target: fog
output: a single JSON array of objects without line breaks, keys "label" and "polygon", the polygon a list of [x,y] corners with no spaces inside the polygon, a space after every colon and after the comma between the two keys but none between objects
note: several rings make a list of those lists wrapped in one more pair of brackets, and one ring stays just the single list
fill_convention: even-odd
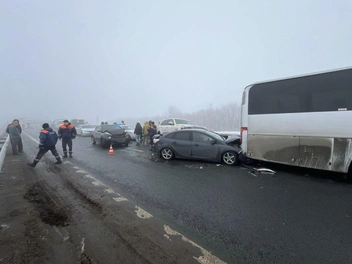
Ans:
[{"label": "fog", "polygon": [[293,1],[275,0],[269,1],[253,0],[249,1],[171,0],[150,1],[146,0],[106,0],[102,1],[84,0],[33,0],[29,1],[1,0],[0,8],[0,123],[17,118],[26,118],[52,121],[58,118],[84,118],[90,122],[130,120],[167,116],[171,107],[175,107],[182,114],[187,115],[211,107],[220,108],[224,105],[239,104],[244,87],[254,82],[352,66],[352,21],[350,17],[352,10],[352,1],[311,1],[301,0]]}]

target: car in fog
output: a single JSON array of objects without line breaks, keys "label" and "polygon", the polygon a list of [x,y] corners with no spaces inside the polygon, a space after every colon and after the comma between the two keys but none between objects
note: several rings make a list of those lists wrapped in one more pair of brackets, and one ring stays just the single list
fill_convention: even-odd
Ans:
[{"label": "car in fog", "polygon": [[[157,127],[157,134],[163,134],[168,133],[187,127],[195,127],[195,125],[191,123],[191,121],[186,119],[178,118],[169,118],[160,121]],[[204,128],[206,127],[197,126],[197,128]]]},{"label": "car in fog", "polygon": [[66,119],[55,119],[51,125],[51,128],[57,131],[60,127],[61,124],[63,124],[63,121]]},{"label": "car in fog", "polygon": [[130,126],[126,125],[120,125],[120,127],[124,128],[126,132],[127,132],[131,139],[131,140],[135,140],[134,128]]},{"label": "car in fog", "polygon": [[70,123],[76,127],[76,128],[80,125],[87,124],[89,123],[85,120],[81,118],[74,118],[76,119],[72,119],[71,118]]},{"label": "car in fog", "polygon": [[92,143],[93,145],[97,144],[101,144],[102,148],[106,148],[110,146],[110,144],[114,145],[115,146],[119,145],[121,146],[123,145],[127,147],[130,141],[130,138],[127,132],[121,127],[114,125],[102,124],[104,125],[98,125],[93,132],[91,136]]},{"label": "car in fog", "polygon": [[90,136],[94,133],[93,132],[97,126],[98,125],[83,124],[85,125],[78,125],[80,126],[76,127],[77,135],[84,137],[85,136]]},{"label": "car in fog", "polygon": [[157,153],[165,160],[170,160],[174,158],[202,160],[223,163],[227,165],[238,165],[239,155],[242,151],[237,145],[229,145],[223,137],[211,131],[202,129],[182,129],[160,136],[158,140],[153,147],[153,151]]}]

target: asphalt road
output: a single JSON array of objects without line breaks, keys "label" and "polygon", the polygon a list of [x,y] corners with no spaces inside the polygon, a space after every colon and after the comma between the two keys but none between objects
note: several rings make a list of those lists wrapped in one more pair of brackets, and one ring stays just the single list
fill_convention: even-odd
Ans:
[{"label": "asphalt road", "polygon": [[[128,148],[114,148],[115,155],[109,157],[108,150],[91,144],[90,138],[77,137],[74,141],[74,157],[69,160],[72,164],[87,171],[102,183],[141,207],[156,218],[196,243],[226,263],[352,263],[352,184],[335,180],[334,175],[328,175],[318,172],[305,171],[288,167],[269,165],[277,173],[273,175],[251,174],[251,167],[238,166],[232,167],[211,163],[177,160],[165,162],[154,157],[147,147],[136,147],[133,142]],[[35,147],[34,142],[24,134],[26,147]],[[37,140],[38,131],[26,131]],[[60,141],[56,147],[62,155]]]}]

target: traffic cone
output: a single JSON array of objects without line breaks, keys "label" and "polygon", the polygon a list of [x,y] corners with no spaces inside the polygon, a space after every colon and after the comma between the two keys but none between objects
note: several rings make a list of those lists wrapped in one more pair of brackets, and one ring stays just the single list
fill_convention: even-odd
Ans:
[{"label": "traffic cone", "polygon": [[113,149],[112,144],[110,144],[110,148],[108,154],[109,155],[114,155],[115,154]]}]

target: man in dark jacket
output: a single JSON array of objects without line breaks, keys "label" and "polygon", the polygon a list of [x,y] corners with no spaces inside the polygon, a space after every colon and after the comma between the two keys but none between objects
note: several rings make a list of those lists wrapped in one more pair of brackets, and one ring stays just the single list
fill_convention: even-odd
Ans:
[{"label": "man in dark jacket", "polygon": [[136,145],[138,146],[140,145],[141,137],[142,133],[143,135],[143,129],[139,121],[136,124],[134,131],[135,136],[136,135],[135,139],[136,137]]},{"label": "man in dark jacket", "polygon": [[156,135],[157,131],[157,126],[156,128],[155,122],[151,121],[150,124],[149,128],[148,129],[148,135],[150,139],[150,145],[152,146],[154,145],[153,140],[153,136]]},{"label": "man in dark jacket", "polygon": [[64,120],[64,122],[60,127],[58,131],[58,136],[59,140],[62,140],[62,146],[64,154],[63,158],[67,158],[67,144],[69,148],[69,155],[71,159],[72,157],[72,139],[74,139],[76,137],[77,133],[75,128],[68,120]]},{"label": "man in dark jacket", "polygon": [[45,154],[50,150],[51,152],[55,157],[57,161],[53,164],[61,164],[62,162],[60,157],[57,151],[55,146],[57,142],[58,138],[57,133],[50,128],[48,123],[44,123],[42,126],[43,129],[40,131],[39,140],[40,138],[39,151],[36,157],[32,163],[28,163],[26,164],[34,168],[36,165],[44,155]]},{"label": "man in dark jacket", "polygon": [[22,128],[18,119],[14,119],[13,121],[17,121],[18,122],[18,126],[17,127],[19,131],[20,135],[19,141],[18,144],[18,151],[19,153],[23,153],[23,145],[21,136],[22,132]]},{"label": "man in dark jacket", "polygon": [[6,131],[9,135],[12,148],[13,155],[18,155],[19,152],[23,152],[22,151],[19,141],[20,142],[21,137],[19,129],[18,130],[19,122],[15,120],[10,124],[9,124],[6,130]]}]

